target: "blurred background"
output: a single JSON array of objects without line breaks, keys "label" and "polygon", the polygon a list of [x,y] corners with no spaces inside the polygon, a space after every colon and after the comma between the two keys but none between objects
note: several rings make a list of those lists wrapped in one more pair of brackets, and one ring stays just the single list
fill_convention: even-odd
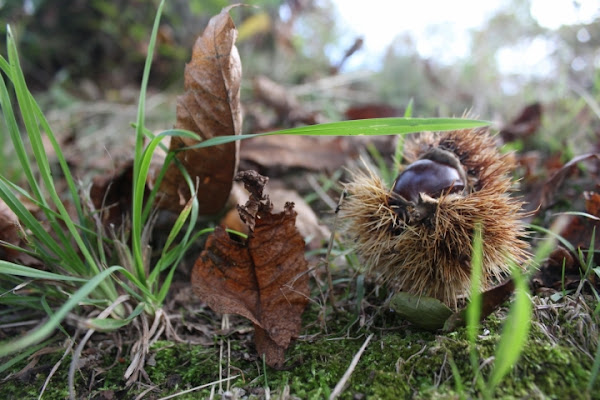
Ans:
[{"label": "blurred background", "polygon": [[[530,105],[539,105],[545,134],[540,142],[522,143],[518,145],[578,153],[586,149],[590,140],[596,144],[599,133],[600,0],[587,0],[528,0],[387,2],[382,0],[361,1],[323,0],[264,0],[251,2],[253,6],[237,7],[231,12],[239,31],[238,45],[243,67],[242,99],[245,113],[244,128],[245,133],[301,124],[381,116],[401,116],[408,103],[413,100],[413,116],[459,116],[469,109],[473,115],[496,122],[502,128]],[[18,39],[21,59],[29,85],[38,92],[46,110],[57,110],[90,101],[101,111],[102,101],[135,104],[157,0],[0,0],[0,29],[4,37],[8,23]],[[183,69],[195,39],[210,18],[231,2],[223,0],[168,0],[164,11],[150,84],[152,93],[164,95],[151,118],[158,118],[157,127],[168,128],[174,122],[175,101],[167,96],[182,92]],[[5,40],[1,40],[0,51],[5,54]]]}]

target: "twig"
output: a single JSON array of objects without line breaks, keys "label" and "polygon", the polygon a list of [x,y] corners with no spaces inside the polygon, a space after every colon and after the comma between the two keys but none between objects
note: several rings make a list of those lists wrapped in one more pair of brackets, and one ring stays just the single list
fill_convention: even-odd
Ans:
[{"label": "twig", "polygon": [[346,384],[359,361],[363,353],[374,334],[372,332],[367,338],[359,350],[355,355],[352,360],[348,368],[341,379],[336,385],[334,389],[329,398],[329,400],[333,400],[337,398],[343,391]]},{"label": "twig", "polygon": [[43,394],[46,388],[52,377],[55,373],[65,358],[71,351],[77,337],[79,333],[79,330],[77,330],[73,338],[68,339],[68,345],[65,351],[59,361],[55,364],[50,372],[47,377],[39,393],[38,400],[42,399]]},{"label": "twig", "polygon": [[151,386],[149,387],[138,395],[135,399],[136,400],[142,400],[146,395],[147,394],[152,391],[158,388],[158,386]]},{"label": "twig", "polygon": [[[80,356],[83,349],[89,339],[95,331],[95,329],[89,329],[84,337],[77,347],[73,355],[68,374],[68,378],[69,398],[72,400],[76,400],[75,394],[74,383],[74,379],[75,371],[79,362]],[[117,306],[129,300],[129,295],[123,295],[118,297],[115,301],[99,314],[97,318],[102,319],[107,318]]]}]

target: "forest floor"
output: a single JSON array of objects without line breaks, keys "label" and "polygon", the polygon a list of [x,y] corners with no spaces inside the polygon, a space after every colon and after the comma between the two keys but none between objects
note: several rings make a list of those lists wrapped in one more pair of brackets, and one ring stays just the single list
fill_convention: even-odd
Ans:
[{"label": "forest floor", "polygon": [[[130,361],[130,347],[139,333],[132,326],[112,333],[96,332],[82,352],[74,382],[77,398],[99,399],[168,398],[175,395],[181,399],[212,398],[235,399],[328,399],[342,380],[340,399],[469,398],[482,396],[485,378],[489,375],[510,301],[503,304],[482,322],[474,349],[470,344],[465,327],[449,332],[430,332],[422,330],[401,319],[389,306],[386,288],[378,285],[345,262],[344,249],[335,249],[330,265],[334,296],[328,296],[327,275],[323,258],[344,172],[365,146],[364,139],[356,139],[352,144],[335,142],[340,154],[331,154],[338,164],[335,168],[309,169],[296,160],[281,164],[262,165],[250,140],[241,154],[241,169],[256,168],[270,178],[269,186],[293,192],[315,212],[316,220],[305,221],[314,235],[307,247],[307,257],[311,269],[309,305],[303,315],[301,334],[286,352],[285,367],[278,371],[268,367],[257,357],[253,342],[253,327],[249,321],[239,316],[216,314],[194,295],[190,282],[191,267],[201,247],[192,252],[175,276],[164,310],[178,339],[169,341],[160,336],[151,346],[144,370],[138,382],[126,388],[123,376]],[[539,290],[531,297],[534,307],[531,331],[518,363],[494,393],[496,398],[573,399],[599,398],[600,382],[591,383],[598,367],[594,362],[598,344],[598,301],[589,290],[573,293],[578,282],[570,282],[569,291]],[[135,119],[136,107],[124,90],[117,102],[93,103],[78,102],[47,114],[50,122],[61,135],[65,153],[82,177],[96,176],[113,172],[130,157],[134,136],[128,124]],[[63,399],[69,396],[68,375],[71,353],[64,351],[70,342],[61,339],[52,346],[14,365],[0,383],[0,396],[4,398],[38,398],[48,376],[52,375],[43,393],[44,399]],[[149,128],[158,130],[169,127],[174,96],[156,94],[148,97]],[[572,207],[580,206],[582,191],[572,195]],[[375,142],[385,150],[387,141]],[[342,381],[345,372],[351,372],[346,382]],[[534,184],[525,188],[533,192]]]}]

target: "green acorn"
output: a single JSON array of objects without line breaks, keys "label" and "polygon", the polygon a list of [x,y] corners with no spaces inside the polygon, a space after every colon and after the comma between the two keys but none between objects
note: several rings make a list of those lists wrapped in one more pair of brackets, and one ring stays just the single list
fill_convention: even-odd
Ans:
[{"label": "green acorn", "polygon": [[511,260],[520,266],[529,258],[528,245],[524,240],[522,201],[510,194],[512,187],[511,173],[516,163],[511,154],[500,154],[488,130],[482,128],[437,133],[425,132],[408,141],[405,146],[405,157],[407,163],[390,189],[372,169],[353,171],[351,181],[344,185],[349,195],[341,209],[343,230],[370,273],[394,290],[438,299],[456,310],[459,300],[468,296],[470,287],[472,242],[475,228],[481,225],[483,240],[482,290],[490,288],[508,274]]}]

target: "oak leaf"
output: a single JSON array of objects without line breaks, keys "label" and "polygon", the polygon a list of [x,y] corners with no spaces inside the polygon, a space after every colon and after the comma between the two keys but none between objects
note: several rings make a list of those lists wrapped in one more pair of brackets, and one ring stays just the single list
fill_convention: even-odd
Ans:
[{"label": "oak leaf", "polygon": [[[195,43],[191,60],[185,67],[184,80],[185,93],[177,99],[177,117],[176,128],[195,132],[204,139],[225,135],[238,135],[241,131],[240,87],[241,81],[241,63],[235,43],[237,32],[233,21],[228,13],[232,6],[223,9],[221,13],[211,18],[205,30]],[[178,152],[176,158],[184,166],[194,182],[198,182],[199,213],[204,214],[213,214],[223,208],[229,195],[237,166],[237,143],[228,143],[207,148],[189,149]],[[166,175],[161,183],[157,205],[162,208],[180,212],[190,197],[189,189],[178,167],[173,163],[168,168]],[[198,143],[193,138],[173,137],[170,144],[170,150],[175,151]]]},{"label": "oak leaf", "polygon": [[293,203],[287,203],[281,213],[271,214],[272,204],[262,192],[266,179],[255,173],[247,173],[241,177],[251,194],[245,206],[239,206],[242,220],[248,225],[249,231],[248,239],[244,242],[233,240],[223,228],[217,227],[207,241],[205,249],[195,263],[192,275],[192,285],[196,294],[216,312],[239,314],[251,320],[255,328],[255,341],[257,352],[264,356],[267,365],[280,369],[284,363],[284,353],[291,341],[297,337],[301,328],[301,315],[308,302],[309,290],[308,284],[307,263],[304,257],[304,240],[295,227],[296,213],[293,209]]}]

